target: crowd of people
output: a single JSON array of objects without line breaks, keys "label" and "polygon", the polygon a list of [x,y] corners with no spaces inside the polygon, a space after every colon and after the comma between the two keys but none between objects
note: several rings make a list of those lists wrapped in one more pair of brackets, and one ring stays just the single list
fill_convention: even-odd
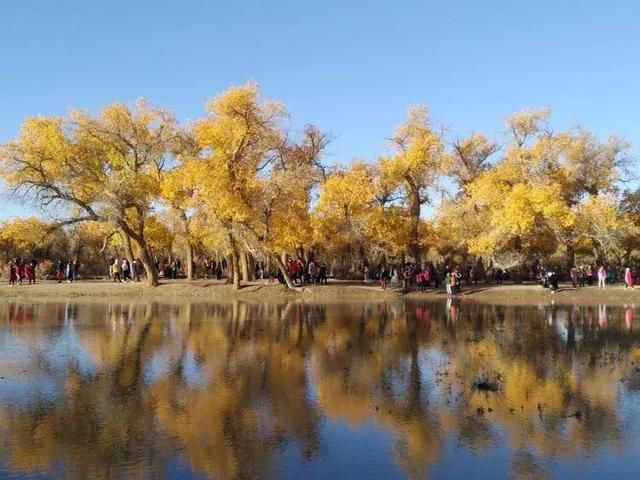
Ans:
[{"label": "crowd of people", "polygon": [[[590,287],[597,283],[598,288],[602,289],[620,282],[624,284],[625,289],[633,289],[635,284],[635,277],[630,267],[625,267],[621,269],[617,269],[613,267],[608,268],[604,265],[599,265],[594,268],[591,264],[584,266],[575,266],[570,269],[569,276],[573,288],[585,287],[586,286]],[[553,291],[558,289],[557,281],[558,273],[555,269],[545,270],[541,268],[538,276],[544,288],[549,288]]]},{"label": "crowd of people", "polygon": [[66,262],[61,259],[57,261],[56,270],[55,274],[56,280],[60,283],[65,280],[69,283],[76,281],[78,277],[80,266],[79,261],[75,258],[71,260]]},{"label": "crowd of people", "polygon": [[[398,265],[387,266],[380,264],[372,274],[367,265],[363,267],[365,283],[379,282],[382,289],[386,289],[390,285],[402,288],[404,292],[414,288],[424,291],[428,288],[438,289],[444,286],[446,292],[450,295],[460,293],[463,284],[470,285],[478,283],[479,276],[475,268],[469,266],[463,267],[459,265],[452,267],[429,263],[419,266],[409,261]],[[589,265],[571,268],[569,276],[574,288],[596,285],[603,290],[606,286],[622,282],[626,288],[634,288],[635,277],[630,266],[620,270],[600,265],[596,268]],[[560,274],[557,269],[545,269],[539,266],[537,274],[540,284],[554,292],[559,289],[558,283]],[[483,280],[487,283],[503,284],[505,273],[502,269],[494,267],[484,274]]]},{"label": "crowd of people", "polygon": [[[327,267],[325,263],[318,263],[312,260],[303,263],[301,260],[288,258],[285,265],[289,276],[294,283],[299,285],[302,284],[327,284]],[[278,272],[277,277],[280,283],[284,283],[284,278],[281,272]]]},{"label": "crowd of people", "polygon": [[22,285],[25,281],[29,284],[36,284],[36,268],[38,263],[36,259],[32,259],[29,263],[21,258],[15,260],[10,262],[9,267],[9,286]]},{"label": "crowd of people", "polygon": [[[402,286],[404,293],[416,286],[421,292],[432,287],[436,289],[443,285],[448,294],[460,293],[463,281],[468,285],[477,283],[477,276],[474,269],[470,266],[463,268],[458,265],[452,267],[428,263],[422,266],[409,262],[388,266],[379,264],[373,275],[367,266],[364,267],[364,283],[370,283],[377,280],[383,290],[390,286]],[[499,283],[502,283],[502,272],[497,276],[493,274],[493,278],[499,278]]]},{"label": "crowd of people", "polygon": [[630,267],[624,267],[624,269],[618,269],[611,267],[607,268],[603,265],[599,265],[595,270],[591,265],[571,268],[570,277],[574,287],[583,286],[592,286],[596,280],[599,288],[605,289],[607,285],[611,285],[617,283],[621,280],[625,284],[625,288],[633,288],[634,284],[634,276]]},{"label": "crowd of people", "polygon": [[[27,285],[36,284],[37,272],[37,268],[40,263],[35,257],[30,262],[21,258],[17,258],[9,263],[8,269],[9,281],[9,286],[23,285],[26,281]],[[66,280],[69,284],[78,278],[79,265],[78,259],[74,259],[67,261],[61,259],[52,267],[53,271],[53,276],[59,284]]]},{"label": "crowd of people", "polygon": [[[383,290],[391,286],[407,291],[414,289],[425,291],[429,288],[439,289],[443,287],[448,295],[460,294],[463,284],[470,285],[477,284],[479,280],[489,283],[502,284],[505,278],[510,276],[497,266],[481,272],[472,265],[459,265],[449,266],[445,264],[402,262],[398,264],[379,264],[372,272],[366,264],[362,268],[365,283],[378,283]],[[633,289],[636,277],[630,267],[617,268],[600,264],[595,267],[591,265],[575,266],[564,273],[574,288],[597,285],[600,290],[621,282],[626,289]],[[328,283],[328,268],[325,262],[287,257],[284,266],[293,284],[323,285]],[[139,282],[145,270],[140,258],[112,257],[108,261],[108,277],[115,282]],[[9,264],[9,286],[36,283],[36,271],[39,261],[34,258],[30,261],[18,257]],[[71,283],[78,279],[80,265],[77,257],[67,261],[61,259],[56,263],[44,262],[42,276],[51,278],[51,273],[59,283],[65,281]],[[186,265],[178,256],[160,258],[156,256],[154,262],[161,278],[172,279],[187,278]],[[202,260],[200,277],[220,280],[227,277],[228,267],[226,259],[214,259],[207,257]],[[253,277],[258,280],[278,281],[284,285],[286,279],[275,264],[257,261],[252,263]],[[536,276],[540,284],[554,293],[559,289],[558,285],[561,274],[557,267],[547,269],[539,264],[536,268]],[[195,278],[196,266],[194,262],[191,268]]]},{"label": "crowd of people", "polygon": [[126,282],[139,282],[142,268],[142,262],[138,259],[134,258],[131,262],[125,257],[120,259],[112,257],[109,260],[109,275],[112,280],[119,283]]},{"label": "crowd of people", "polygon": [[[219,280],[225,277],[227,273],[227,263],[224,258],[220,260],[216,260],[209,258],[205,258],[204,263],[204,273],[205,278],[214,278]],[[256,265],[256,270],[258,273],[258,269],[262,262],[258,262]],[[256,274],[257,278],[261,278],[263,277],[258,277]]]}]

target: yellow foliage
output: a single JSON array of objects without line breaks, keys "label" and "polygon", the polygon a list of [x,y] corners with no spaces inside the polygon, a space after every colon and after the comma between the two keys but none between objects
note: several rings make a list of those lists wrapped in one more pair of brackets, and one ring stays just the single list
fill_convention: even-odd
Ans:
[{"label": "yellow foliage", "polygon": [[3,247],[2,249],[5,253],[8,252],[18,253],[24,256],[31,255],[36,248],[45,245],[51,239],[46,236],[51,230],[51,225],[36,217],[29,217],[25,218],[17,218],[0,222],[0,243]]},{"label": "yellow foliage", "polygon": [[514,136],[514,140],[520,145],[524,144],[526,140],[540,131],[541,127],[548,119],[550,115],[550,109],[545,108],[534,110],[523,110],[514,114],[507,118],[506,123],[507,128],[509,128]]},{"label": "yellow foliage", "polygon": [[330,241],[335,245],[342,245],[347,244],[362,236],[366,227],[369,208],[373,198],[374,193],[371,180],[366,165],[360,162],[353,162],[348,169],[339,170],[330,175],[321,186],[319,198],[312,215],[312,223],[316,241],[323,243]]}]

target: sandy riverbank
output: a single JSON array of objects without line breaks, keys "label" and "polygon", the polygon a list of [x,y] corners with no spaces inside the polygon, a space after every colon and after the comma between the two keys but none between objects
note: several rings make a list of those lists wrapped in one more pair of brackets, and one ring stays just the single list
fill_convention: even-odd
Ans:
[{"label": "sandy riverbank", "polygon": [[[224,283],[211,280],[198,280],[191,282],[180,280],[163,282],[158,288],[151,288],[142,283],[117,284],[109,281],[82,281],[71,284],[44,281],[37,284],[11,287],[6,284],[0,286],[0,302],[15,301],[51,301],[76,299],[97,300],[120,299],[155,300],[168,302],[195,301],[224,301],[237,299],[251,301],[276,301],[299,300],[315,302],[371,301],[401,299],[424,300],[447,299],[444,290],[422,292],[414,291],[404,295],[397,289],[382,290],[377,286],[360,283],[335,281],[326,286],[307,286],[291,291],[280,285],[263,282],[256,282],[237,290]],[[462,294],[455,296],[460,299],[492,303],[513,304],[545,304],[553,301],[558,304],[600,304],[615,305],[640,304],[640,288],[629,290],[616,286],[602,290],[592,287],[574,289],[564,284],[555,295],[535,284],[519,285],[479,285],[464,288]]]}]

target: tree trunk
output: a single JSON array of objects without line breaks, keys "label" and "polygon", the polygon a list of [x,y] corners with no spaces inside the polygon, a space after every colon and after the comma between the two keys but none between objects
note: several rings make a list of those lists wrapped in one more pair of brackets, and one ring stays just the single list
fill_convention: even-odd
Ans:
[{"label": "tree trunk", "polygon": [[233,280],[233,286],[236,290],[240,289],[241,284],[239,262],[240,264],[239,256],[236,251],[236,253],[232,254],[232,258]]},{"label": "tree trunk", "polygon": [[296,287],[295,286],[289,275],[286,267],[279,256],[275,254],[274,253],[271,257],[274,259],[284,278],[287,288],[293,289]]},{"label": "tree trunk", "polygon": [[233,270],[232,265],[233,261],[231,256],[226,256],[228,257],[224,257],[226,261],[226,272],[225,270],[226,278],[226,283],[228,284],[232,284],[233,282]]},{"label": "tree trunk", "polygon": [[273,266],[272,261],[273,263],[272,257],[273,256],[269,255],[266,262],[264,274],[265,279],[269,279],[271,277],[272,269],[273,271]]},{"label": "tree trunk", "polygon": [[256,264],[254,256],[250,253],[249,252],[246,254],[247,260],[247,264],[249,272],[249,278],[252,282],[256,280]]},{"label": "tree trunk", "polygon": [[135,258],[134,255],[132,247],[131,238],[123,229],[120,229],[119,232],[124,244],[125,252],[127,259],[131,262]]},{"label": "tree trunk", "polygon": [[413,259],[416,264],[420,264],[421,260],[420,256],[419,233],[419,225],[421,209],[421,206],[419,190],[410,182],[410,187],[411,191],[409,201],[410,199],[410,230],[408,250]]},{"label": "tree trunk", "polygon": [[135,240],[139,248],[141,255],[141,260],[145,270],[147,280],[147,284],[154,287],[159,285],[158,274],[157,270],[156,270],[152,255],[144,238]]},{"label": "tree trunk", "polygon": [[186,251],[187,273],[187,279],[190,280],[194,280],[194,272],[193,265],[194,261],[193,259],[194,253],[194,249],[193,245],[189,242],[187,244]]},{"label": "tree trunk", "polygon": [[231,258],[232,264],[230,267],[233,273],[233,286],[236,290],[240,288],[240,252],[236,241],[232,234],[228,234],[229,242],[231,249]]},{"label": "tree trunk", "polygon": [[575,253],[575,248],[573,242],[574,241],[568,241],[566,245],[568,267],[568,271],[572,271],[571,270],[575,265],[576,256]]},{"label": "tree trunk", "polygon": [[247,252],[242,252],[240,255],[240,266],[242,274],[242,278],[243,282],[247,283],[251,280],[250,277],[249,265],[248,256]]}]

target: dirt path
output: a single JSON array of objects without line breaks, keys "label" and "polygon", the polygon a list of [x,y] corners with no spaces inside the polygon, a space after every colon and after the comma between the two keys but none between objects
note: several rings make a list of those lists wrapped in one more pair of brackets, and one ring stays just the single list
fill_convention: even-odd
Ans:
[{"label": "dirt path", "polygon": [[[307,286],[291,291],[280,285],[263,282],[255,282],[236,291],[232,287],[221,282],[210,280],[200,280],[194,281],[178,280],[163,282],[158,288],[150,288],[141,283],[118,284],[107,281],[82,281],[71,284],[44,281],[37,284],[11,287],[5,283],[0,288],[0,302],[15,301],[51,301],[76,299],[99,300],[116,299],[168,301],[173,303],[187,300],[202,301],[222,301],[238,299],[242,300],[275,302],[295,299],[312,302],[372,301],[401,298],[431,300],[448,298],[444,290],[422,292],[414,291],[404,295],[397,289],[390,288],[384,291],[377,286],[354,282],[335,281],[326,286]],[[594,287],[574,289],[564,284],[555,295],[535,284],[519,285],[481,285],[466,287],[457,298],[485,302],[509,304],[545,304],[553,302],[560,304],[600,304],[615,305],[640,304],[640,288],[629,290],[616,286],[601,290]]]}]

